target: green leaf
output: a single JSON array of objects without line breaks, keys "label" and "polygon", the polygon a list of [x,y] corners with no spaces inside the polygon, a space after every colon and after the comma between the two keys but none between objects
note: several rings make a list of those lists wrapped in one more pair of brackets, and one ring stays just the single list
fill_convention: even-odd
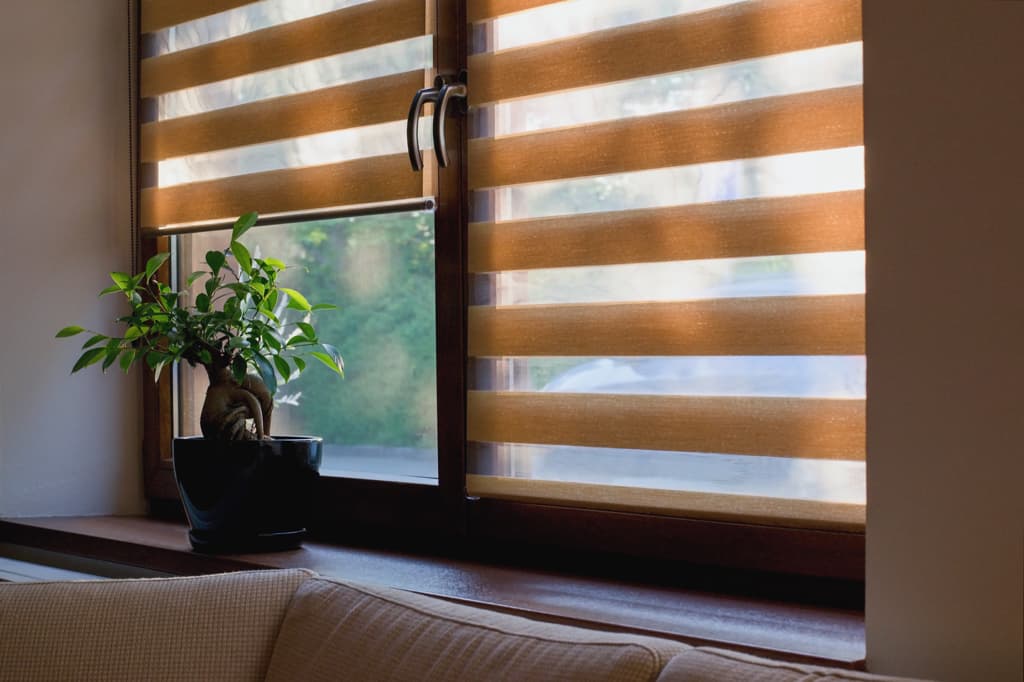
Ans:
[{"label": "green leaf", "polygon": [[247,274],[251,274],[252,269],[251,256],[247,248],[241,243],[234,240],[230,245],[230,249],[239,265],[241,271]]},{"label": "green leaf", "polygon": [[312,325],[308,323],[304,322],[297,322],[297,325],[302,332],[305,338],[311,341],[316,341],[317,337],[316,332]]},{"label": "green leaf", "polygon": [[79,326],[73,325],[64,328],[57,332],[55,338],[64,338],[74,336],[87,330]]},{"label": "green leaf", "polygon": [[303,295],[294,289],[280,287],[280,290],[287,294],[290,300],[287,307],[306,312],[311,311],[312,307]]},{"label": "green leaf", "polygon": [[239,217],[233,227],[231,241],[235,242],[258,221],[258,212],[250,212]]},{"label": "green leaf", "polygon": [[321,347],[333,358],[335,362],[340,368],[344,369],[344,363],[339,350],[331,344],[321,343]]},{"label": "green leaf", "polygon": [[330,310],[337,310],[338,306],[331,304],[323,303],[319,303],[321,304],[316,304],[311,307],[311,311]]},{"label": "green leaf", "polygon": [[122,291],[121,287],[117,285],[112,285],[105,288],[100,292],[98,296],[101,297],[108,294],[115,293]]},{"label": "green leaf", "polygon": [[317,351],[312,351],[311,355],[317,359],[333,371],[344,377],[344,372],[330,355]]},{"label": "green leaf", "polygon": [[206,281],[205,286],[205,290],[208,297],[212,297],[219,286],[221,282],[221,278],[219,277],[212,277]]},{"label": "green leaf", "polygon": [[104,373],[117,359],[121,352],[121,348],[115,345],[115,346],[105,348],[106,355],[103,362],[102,367]]},{"label": "green leaf", "polygon": [[145,268],[145,281],[149,281],[160,267],[165,263],[171,254],[165,252],[163,253],[159,253],[148,259]]},{"label": "green leaf", "polygon": [[232,291],[240,298],[244,298],[251,293],[251,287],[245,283],[228,283],[222,287]]},{"label": "green leaf", "polygon": [[208,273],[205,271],[193,271],[189,276],[186,281],[187,286],[191,287],[198,278]]},{"label": "green leaf", "polygon": [[277,392],[277,381],[276,374],[273,367],[265,357],[257,353],[253,353],[253,359],[257,369],[264,383],[272,395]]},{"label": "green leaf", "polygon": [[82,345],[82,349],[85,349],[95,345],[107,339],[108,337],[104,335],[97,334],[97,335],[91,337]]},{"label": "green leaf", "polygon": [[291,369],[287,361],[282,357],[276,354],[273,358],[274,364],[286,383],[289,379],[291,374]]},{"label": "green leaf", "polygon": [[276,271],[284,270],[287,267],[285,263],[275,258],[266,258],[262,259],[263,263],[271,267]]},{"label": "green leaf", "polygon": [[126,330],[124,338],[127,341],[132,341],[145,335],[149,328],[145,326],[145,328],[133,325]]},{"label": "green leaf", "polygon": [[126,273],[120,272],[111,272],[110,275],[115,284],[120,291],[127,292],[133,289],[132,282],[132,277]]},{"label": "green leaf", "polygon": [[102,347],[96,347],[88,350],[79,357],[72,369],[72,374],[88,366],[97,362],[105,356],[106,352],[106,348]]},{"label": "green leaf", "polygon": [[282,350],[283,346],[282,342],[276,337],[272,331],[268,329],[261,334],[262,339],[266,344],[268,346],[276,351]]},{"label": "green leaf", "polygon": [[200,350],[198,355],[200,360],[203,364],[208,365],[212,363],[212,356],[210,352],[205,349]]},{"label": "green leaf", "polygon": [[234,349],[241,348],[249,347],[250,345],[249,341],[243,337],[239,337],[235,336],[230,338],[227,344],[228,348]]},{"label": "green leaf", "polygon": [[296,366],[299,373],[303,372],[306,368],[306,363],[304,359],[296,356],[292,358]]},{"label": "green leaf", "polygon": [[216,275],[223,266],[226,260],[226,257],[224,253],[220,251],[214,251],[212,250],[207,252],[205,257],[206,263],[210,266],[213,275]]},{"label": "green leaf", "polygon": [[208,312],[210,308],[210,299],[209,294],[201,293],[196,296],[195,305],[196,309],[200,312]]},{"label": "green leaf", "polygon": [[127,373],[136,356],[136,350],[128,349],[121,355],[120,362],[120,366],[123,371]]}]

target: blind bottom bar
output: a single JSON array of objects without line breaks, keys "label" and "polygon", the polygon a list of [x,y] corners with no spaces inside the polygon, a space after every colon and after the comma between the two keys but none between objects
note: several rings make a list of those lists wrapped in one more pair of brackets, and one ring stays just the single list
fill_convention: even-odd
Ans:
[{"label": "blind bottom bar", "polygon": [[[434,199],[429,197],[410,199],[298,211],[261,214],[256,225],[260,226],[280,224],[288,224],[373,215],[435,210],[436,205]],[[192,234],[230,229],[234,225],[235,219],[227,219],[175,224],[155,228],[151,227],[142,229],[142,237],[147,238],[184,234]]]},{"label": "blind bottom bar", "polygon": [[606,510],[765,525],[854,532],[863,532],[865,528],[865,506],[861,504],[839,503],[810,500],[671,490],[468,474],[467,478],[467,492],[470,496],[523,502]]}]

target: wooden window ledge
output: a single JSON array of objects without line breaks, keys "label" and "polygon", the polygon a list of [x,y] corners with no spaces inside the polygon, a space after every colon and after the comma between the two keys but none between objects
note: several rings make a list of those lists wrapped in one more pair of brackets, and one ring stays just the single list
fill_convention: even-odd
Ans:
[{"label": "wooden window ledge", "polygon": [[456,601],[557,622],[664,637],[699,645],[717,645],[775,658],[861,669],[864,656],[864,620],[863,611],[810,606],[675,587],[640,584],[553,571],[522,568],[404,552],[307,541],[301,549],[277,553],[210,556],[193,552],[188,543],[185,524],[142,517],[63,517],[0,519],[0,542],[123,564],[182,576],[238,570],[302,567],[330,577],[386,585]]}]

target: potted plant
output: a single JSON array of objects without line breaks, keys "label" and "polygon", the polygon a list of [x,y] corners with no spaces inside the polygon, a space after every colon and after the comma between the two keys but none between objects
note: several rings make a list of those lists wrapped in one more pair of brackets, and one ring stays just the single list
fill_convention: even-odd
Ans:
[{"label": "potted plant", "polygon": [[[204,367],[210,381],[199,420],[203,437],[175,438],[172,452],[175,476],[191,528],[189,536],[194,549],[202,551],[259,551],[297,547],[302,540],[322,454],[320,437],[271,436],[273,397],[279,385],[297,376],[307,368],[305,357],[313,357],[343,378],[343,360],[335,347],[320,341],[310,319],[316,312],[336,308],[329,304],[311,305],[299,291],[278,285],[277,278],[287,266],[275,258],[254,258],[238,239],[257,222],[257,213],[247,213],[234,224],[228,249],[206,253],[206,269],[191,273],[182,292],[158,280],[155,275],[170,255],[164,252],[151,257],[140,274],[110,273],[114,284],[99,293],[125,295],[132,311],[116,320],[124,326],[124,336],[110,336],[73,325],[57,332],[58,339],[89,333],[71,373],[99,363],[104,371],[116,363],[126,372],[137,362],[146,363],[158,381],[163,369],[181,361]],[[202,286],[193,297],[191,288]]]}]

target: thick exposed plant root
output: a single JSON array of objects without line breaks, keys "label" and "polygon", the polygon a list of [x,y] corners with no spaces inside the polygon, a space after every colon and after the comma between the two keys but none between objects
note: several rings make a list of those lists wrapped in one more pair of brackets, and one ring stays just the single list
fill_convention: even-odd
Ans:
[{"label": "thick exposed plant root", "polygon": [[[249,440],[270,438],[270,419],[273,407],[273,400],[269,391],[260,378],[250,374],[240,386],[226,370],[212,370],[208,369],[211,382],[207,391],[200,417],[200,427],[205,438],[221,440]],[[249,429],[246,423],[248,419],[253,419],[254,429]]]}]

